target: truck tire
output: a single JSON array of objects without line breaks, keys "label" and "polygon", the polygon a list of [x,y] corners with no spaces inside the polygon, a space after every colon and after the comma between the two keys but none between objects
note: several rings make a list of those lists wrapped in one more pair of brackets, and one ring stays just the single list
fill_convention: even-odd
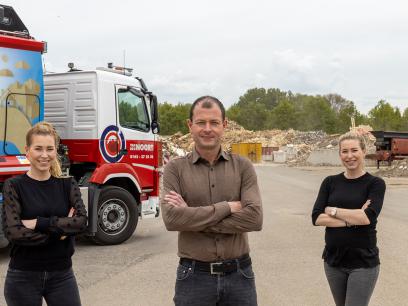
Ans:
[{"label": "truck tire", "polygon": [[134,197],[126,190],[122,188],[114,186],[109,186],[102,188],[99,198],[97,210],[97,232],[91,239],[96,243],[102,245],[110,245],[119,244],[125,241],[131,237],[135,230],[138,222],[138,212],[137,203]]}]

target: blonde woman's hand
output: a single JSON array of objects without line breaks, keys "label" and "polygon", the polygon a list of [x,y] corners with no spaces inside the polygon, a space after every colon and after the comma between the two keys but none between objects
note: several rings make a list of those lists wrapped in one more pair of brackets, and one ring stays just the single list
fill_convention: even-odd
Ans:
[{"label": "blonde woman's hand", "polygon": [[21,220],[22,223],[26,228],[34,230],[36,226],[37,220],[38,219],[32,219],[28,220]]},{"label": "blonde woman's hand", "polygon": [[[72,206],[68,214],[68,217],[73,217],[75,212],[75,210]],[[63,240],[67,238],[67,236],[61,236],[60,240]]]},{"label": "blonde woman's hand", "polygon": [[326,206],[325,208],[325,212],[324,210],[325,214],[326,214],[330,216],[331,215],[331,211],[332,211],[334,207],[330,206]]},{"label": "blonde woman's hand", "polygon": [[75,212],[75,210],[72,206],[69,212],[68,217],[73,217],[73,216]]},{"label": "blonde woman's hand", "polygon": [[371,200],[369,198],[363,205],[361,209],[364,210],[371,204]]}]

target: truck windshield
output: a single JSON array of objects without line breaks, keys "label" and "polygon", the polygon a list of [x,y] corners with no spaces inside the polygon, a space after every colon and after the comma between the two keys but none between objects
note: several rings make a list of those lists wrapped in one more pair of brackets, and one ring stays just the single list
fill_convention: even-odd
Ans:
[{"label": "truck windshield", "polygon": [[150,128],[149,118],[145,102],[143,97],[136,95],[130,91],[126,89],[119,89],[117,97],[118,97],[118,104],[119,122],[122,127],[139,130],[144,132],[148,132]]}]

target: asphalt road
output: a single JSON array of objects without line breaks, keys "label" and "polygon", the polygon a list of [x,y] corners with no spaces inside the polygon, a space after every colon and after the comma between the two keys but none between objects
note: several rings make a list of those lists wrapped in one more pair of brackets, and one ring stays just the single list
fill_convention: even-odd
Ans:
[{"label": "asphalt road", "polygon": [[[323,248],[324,228],[312,227],[310,214],[320,183],[325,176],[340,172],[341,168],[289,168],[285,166],[265,165],[256,167],[264,205],[264,226],[262,231],[250,234],[251,255],[253,259],[256,277],[259,305],[298,306],[320,306],[334,305],[324,274],[321,253]],[[104,305],[129,306],[172,305],[175,274],[178,259],[176,255],[177,233],[166,231],[160,218],[153,220],[141,220],[135,233],[126,243],[118,246],[100,247],[83,240],[78,241],[74,261],[74,269],[76,273],[84,306],[100,306]],[[379,279],[370,306],[399,306],[408,305],[408,292],[406,288],[408,281],[408,246],[406,234],[408,233],[408,179],[388,179],[384,206],[377,229],[382,265]],[[0,290],[3,291],[4,278],[8,262],[8,250],[0,250]],[[4,298],[0,295],[0,305],[5,305]]]}]

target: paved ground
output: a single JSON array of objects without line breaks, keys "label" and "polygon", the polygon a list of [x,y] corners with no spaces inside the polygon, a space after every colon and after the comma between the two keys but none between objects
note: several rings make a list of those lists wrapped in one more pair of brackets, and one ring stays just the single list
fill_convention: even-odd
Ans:
[{"label": "paved ground", "polygon": [[[339,172],[341,168],[290,168],[283,166],[268,165],[257,167],[264,206],[264,227],[262,232],[249,234],[256,276],[259,305],[296,306],[324,306],[333,304],[322,266],[321,253],[323,246],[323,228],[311,226],[310,213],[321,181],[327,175]],[[133,236],[129,241],[119,246],[103,247],[96,246],[84,241],[79,241],[74,259],[74,265],[84,306],[100,306],[104,305],[127,306],[172,305],[175,271],[177,263],[176,252],[177,233],[167,232],[160,220],[142,220]],[[371,306],[399,306],[408,305],[408,291],[406,287],[408,280],[407,258],[408,246],[406,234],[408,233],[408,180],[390,178],[387,182],[387,190],[384,208],[379,221],[378,234],[382,262],[380,276],[372,301]],[[1,250],[0,255],[0,291],[3,291],[4,277],[8,261],[7,250]],[[0,305],[5,305],[4,299],[0,295]]]}]

